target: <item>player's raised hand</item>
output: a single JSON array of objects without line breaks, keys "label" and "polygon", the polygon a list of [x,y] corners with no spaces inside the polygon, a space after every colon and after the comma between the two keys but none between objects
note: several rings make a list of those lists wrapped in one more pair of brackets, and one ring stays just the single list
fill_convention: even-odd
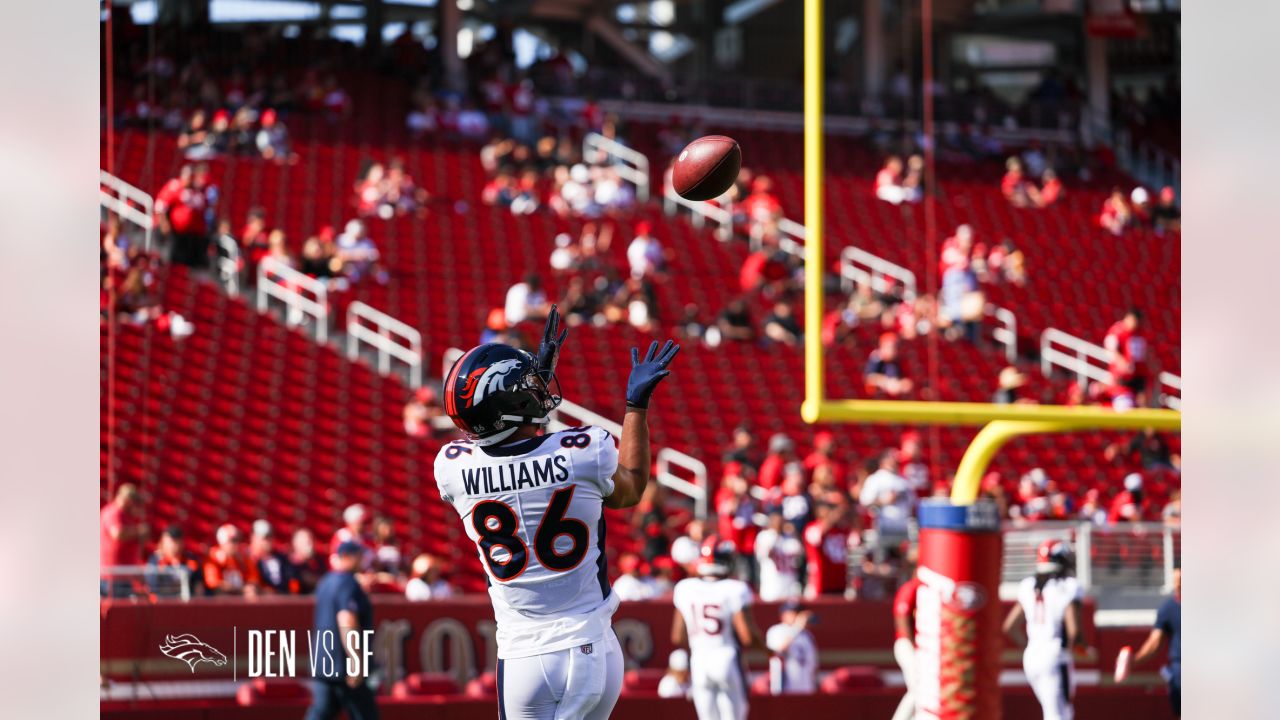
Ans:
[{"label": "player's raised hand", "polygon": [[557,306],[553,304],[547,317],[542,340],[539,347],[538,356],[538,369],[545,379],[555,370],[561,349],[566,340],[568,332],[568,327],[561,328],[560,317]]},{"label": "player's raised hand", "polygon": [[627,383],[626,400],[628,406],[642,409],[647,407],[650,398],[658,383],[670,373],[667,368],[681,348],[669,339],[659,352],[657,341],[652,343],[643,361],[641,362],[637,348],[632,348],[631,353],[633,367]]}]

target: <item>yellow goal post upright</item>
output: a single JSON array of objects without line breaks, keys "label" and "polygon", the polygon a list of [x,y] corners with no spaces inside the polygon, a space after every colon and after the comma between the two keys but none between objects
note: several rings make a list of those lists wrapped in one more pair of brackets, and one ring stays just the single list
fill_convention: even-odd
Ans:
[{"label": "yellow goal post upright", "polygon": [[824,46],[823,23],[824,0],[804,0],[804,185],[806,237],[805,244],[805,397],[800,412],[806,423],[882,423],[984,426],[970,444],[957,470],[951,496],[953,504],[966,505],[976,501],[982,476],[992,456],[1011,438],[1027,434],[1102,429],[1135,429],[1149,427],[1165,430],[1180,430],[1181,413],[1164,409],[1135,409],[1124,413],[1101,407],[1073,407],[1057,405],[1001,405],[988,403],[901,401],[826,398],[825,369],[820,329],[824,312],[823,278],[824,268],[824,209],[823,64]]},{"label": "yellow goal post upright", "polygon": [[[920,503],[914,650],[917,715],[938,720],[1001,720],[1003,703],[1001,686],[1002,609],[997,600],[1003,554],[999,517],[992,502],[978,500],[981,479],[992,457],[1010,439],[1027,434],[1103,429],[1180,429],[1180,413],[1163,409],[1135,409],[1124,413],[1101,407],[998,405],[989,403],[897,401],[826,398],[821,328],[824,311],[823,84],[823,0],[804,0],[804,179],[806,236],[805,269],[805,395],[800,414],[807,423],[882,423],[981,426],[958,466],[949,500],[925,500]],[[931,0],[920,0],[926,47]]]}]

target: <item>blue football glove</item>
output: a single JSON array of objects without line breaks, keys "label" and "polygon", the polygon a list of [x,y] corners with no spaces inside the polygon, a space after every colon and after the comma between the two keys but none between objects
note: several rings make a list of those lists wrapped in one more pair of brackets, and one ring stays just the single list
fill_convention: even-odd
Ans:
[{"label": "blue football glove", "polygon": [[627,383],[626,400],[628,406],[642,409],[647,407],[651,396],[658,383],[671,372],[666,369],[681,348],[669,339],[659,353],[657,341],[652,342],[643,362],[639,360],[638,348],[632,348],[631,353],[633,367]]},{"label": "blue football glove", "polygon": [[553,304],[546,320],[543,337],[539,347],[537,359],[539,372],[545,382],[549,380],[557,364],[560,351],[567,337],[568,331],[567,327],[560,329],[560,318],[556,305]]}]

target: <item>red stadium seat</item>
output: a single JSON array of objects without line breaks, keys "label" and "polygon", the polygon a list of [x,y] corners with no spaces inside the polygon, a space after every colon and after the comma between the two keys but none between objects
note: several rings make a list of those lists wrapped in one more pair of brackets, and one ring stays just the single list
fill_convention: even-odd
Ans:
[{"label": "red stadium seat", "polygon": [[832,694],[855,692],[859,690],[880,688],[885,686],[877,668],[868,666],[844,666],[836,669],[824,677],[819,684],[820,690],[825,693]]},{"label": "red stadium seat", "polygon": [[630,669],[623,675],[623,695],[648,694],[656,695],[659,683],[667,671],[662,668]]},{"label": "red stadium seat", "polygon": [[392,697],[400,699],[425,696],[448,695],[459,694],[459,687],[453,675],[446,673],[414,673],[395,683],[391,690]]},{"label": "red stadium seat", "polygon": [[241,685],[237,690],[236,697],[237,704],[244,706],[279,705],[294,705],[305,704],[310,701],[311,695],[309,688],[301,682],[293,680],[277,680],[255,679]]},{"label": "red stadium seat", "polygon": [[492,672],[486,672],[471,680],[466,686],[464,691],[465,695],[475,698],[491,698],[496,697],[497,693],[496,684],[496,675]]}]

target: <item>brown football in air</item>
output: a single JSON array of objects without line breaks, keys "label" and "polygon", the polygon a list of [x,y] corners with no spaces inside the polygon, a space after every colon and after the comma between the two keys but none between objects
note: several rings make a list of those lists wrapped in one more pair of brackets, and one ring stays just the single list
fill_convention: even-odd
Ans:
[{"label": "brown football in air", "polygon": [[675,160],[672,177],[673,187],[680,196],[690,201],[704,201],[714,199],[728,190],[736,180],[741,166],[742,156],[740,147],[736,141],[723,135],[710,135],[696,139],[683,149]]}]

